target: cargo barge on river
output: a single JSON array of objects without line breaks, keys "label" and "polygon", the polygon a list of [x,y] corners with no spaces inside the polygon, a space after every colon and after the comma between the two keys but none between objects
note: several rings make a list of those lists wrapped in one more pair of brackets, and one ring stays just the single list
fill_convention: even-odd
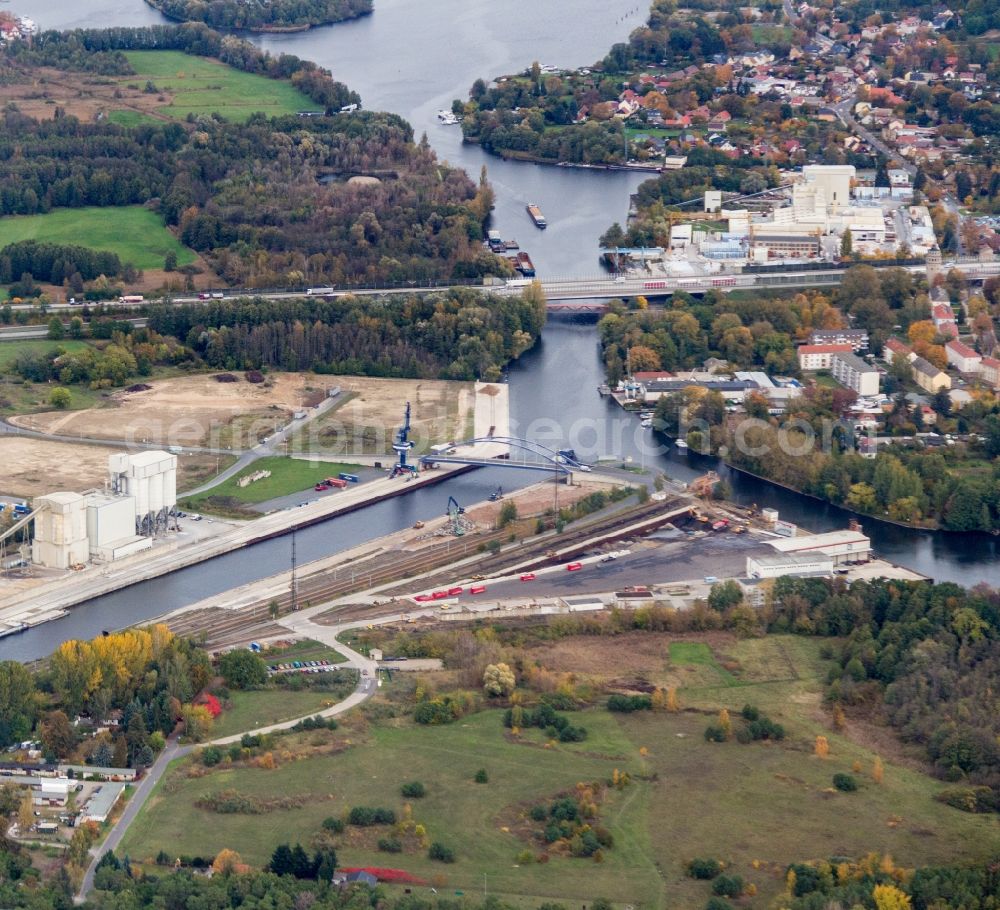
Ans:
[{"label": "cargo barge on river", "polygon": [[536,226],[541,229],[546,228],[547,224],[546,220],[539,207],[535,204],[527,204],[526,210]]}]

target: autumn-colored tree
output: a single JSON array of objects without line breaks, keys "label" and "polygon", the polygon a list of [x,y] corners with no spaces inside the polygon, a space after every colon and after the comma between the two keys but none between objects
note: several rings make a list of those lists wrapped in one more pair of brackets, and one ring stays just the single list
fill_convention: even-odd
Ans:
[{"label": "autumn-colored tree", "polygon": [[875,886],[872,896],[876,910],[911,910],[911,902],[910,897],[898,888],[892,885],[881,884]]},{"label": "autumn-colored tree", "polygon": [[76,826],[66,854],[69,863],[82,868],[87,864],[89,848],[96,842],[99,832],[98,825],[92,821],[88,821]]},{"label": "autumn-colored tree", "polygon": [[909,339],[912,344],[917,344],[921,342],[928,344],[933,342],[938,333],[937,327],[932,320],[920,320],[911,324],[907,333]]},{"label": "autumn-colored tree", "polygon": [[846,720],[844,712],[842,708],[839,704],[835,704],[833,710],[833,728],[838,731],[843,731],[846,726]]},{"label": "autumn-colored tree", "polygon": [[879,756],[875,756],[873,763],[872,775],[873,781],[877,784],[882,784],[884,777],[884,768],[882,760]]},{"label": "autumn-colored tree", "polygon": [[830,749],[827,737],[822,735],[818,735],[815,740],[814,753],[817,757],[825,759],[829,755]]},{"label": "autumn-colored tree", "polygon": [[187,736],[194,741],[198,741],[204,738],[212,728],[212,718],[210,713],[204,705],[187,704],[182,708],[182,718]]},{"label": "autumn-colored tree", "polygon": [[726,708],[722,708],[719,713],[718,718],[718,725],[724,732],[727,739],[731,736],[732,729],[732,725],[729,713]]},{"label": "autumn-colored tree", "polygon": [[489,664],[485,669],[483,677],[483,689],[489,697],[500,697],[510,695],[514,690],[516,683],[516,678],[512,669],[505,663]]},{"label": "autumn-colored tree", "polygon": [[76,732],[64,711],[56,710],[48,713],[42,721],[40,730],[41,740],[46,753],[60,759],[68,757],[76,746],[77,739]]},{"label": "autumn-colored tree", "polygon": [[632,372],[653,371],[660,370],[662,367],[660,358],[656,351],[644,345],[633,345],[629,350],[629,364]]},{"label": "autumn-colored tree", "polygon": [[17,816],[19,832],[22,837],[26,835],[34,823],[34,815],[33,800],[30,792],[25,792],[20,801],[18,808]]},{"label": "autumn-colored tree", "polygon": [[216,856],[212,864],[212,869],[215,874],[228,875],[239,871],[241,867],[245,866],[239,853],[229,848],[223,848]]}]

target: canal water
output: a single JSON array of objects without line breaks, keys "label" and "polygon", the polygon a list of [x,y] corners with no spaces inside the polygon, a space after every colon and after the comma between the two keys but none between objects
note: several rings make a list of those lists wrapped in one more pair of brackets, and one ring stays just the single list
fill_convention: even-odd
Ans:
[{"label": "canal water", "polygon": [[[547,0],[546,4],[509,0],[500,8],[483,0],[378,0],[376,14],[361,21],[294,35],[253,38],[265,47],[314,59],[361,93],[367,108],[392,110],[410,119],[418,133],[425,131],[440,156],[464,167],[475,177],[484,163],[497,192],[496,226],[528,249],[545,277],[596,274],[596,238],[612,220],[624,220],[628,195],[641,180],[640,175],[589,171],[498,161],[462,144],[458,128],[438,125],[435,112],[466,92],[476,77],[516,70],[534,61],[574,67],[592,62],[640,21],[644,11],[631,0]],[[778,508],[783,518],[817,531],[846,527],[849,513],[721,468],[710,459],[657,446],[652,434],[595,391],[603,378],[593,317],[559,317],[550,321],[539,344],[510,369],[511,411],[514,432],[558,448],[569,446],[588,459],[610,454],[685,481],[714,467],[727,477],[738,501]],[[290,563],[290,537],[269,541],[81,605],[65,618],[0,641],[0,659],[32,659],[49,653],[59,642],[146,619],[247,582],[287,569]],[[297,555],[300,562],[319,558],[445,512],[448,494],[463,503],[481,500],[500,483],[509,490],[544,477],[494,468],[477,471],[297,532]],[[868,521],[864,525],[880,555],[940,580],[1000,585],[997,538],[974,535],[935,535]],[[44,29],[152,24],[163,20],[140,0],[31,0],[31,12],[14,3],[11,10],[30,14]],[[548,231],[536,231],[523,211],[526,202],[537,202],[549,219]]]}]

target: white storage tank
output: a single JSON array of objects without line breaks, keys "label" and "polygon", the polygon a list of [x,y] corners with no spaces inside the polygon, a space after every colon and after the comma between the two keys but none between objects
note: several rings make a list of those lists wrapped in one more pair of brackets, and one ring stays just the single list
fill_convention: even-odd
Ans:
[{"label": "white storage tank", "polygon": [[177,456],[161,450],[155,450],[128,455],[127,491],[135,497],[135,525],[137,534],[152,535],[166,529],[170,512],[176,504],[176,474]]},{"label": "white storage tank", "polygon": [[139,476],[131,475],[127,477],[127,487],[126,491],[130,496],[134,497],[135,503],[135,514],[137,518],[141,518],[147,514],[149,510],[149,495],[148,486],[145,476]]},{"label": "white storage tank", "polygon": [[163,475],[159,473],[149,472],[145,481],[147,485],[149,506],[149,512],[159,515],[162,510],[164,505],[163,496]]}]

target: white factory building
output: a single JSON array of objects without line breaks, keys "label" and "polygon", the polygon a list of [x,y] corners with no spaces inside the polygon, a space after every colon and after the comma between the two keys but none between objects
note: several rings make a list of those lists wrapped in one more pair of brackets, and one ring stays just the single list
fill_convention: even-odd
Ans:
[{"label": "white factory building", "polygon": [[853,165],[807,165],[791,188],[791,205],[776,208],[767,216],[753,216],[746,210],[722,210],[722,216],[728,218],[729,234],[748,236],[751,259],[762,262],[775,257],[809,258],[821,254],[820,237],[833,234],[840,235],[849,229],[855,241],[882,243],[886,241],[886,223],[881,207],[852,204],[852,188],[856,180],[856,171]]},{"label": "white factory building", "polygon": [[130,455],[123,453],[109,456],[110,490],[112,494],[130,496],[135,499],[135,533],[144,535],[166,530],[168,513],[176,506],[176,456],[163,451],[148,451]]},{"label": "white factory building", "polygon": [[789,554],[748,556],[746,562],[746,576],[752,579],[766,579],[789,576],[800,577],[828,577],[834,573],[833,557],[822,553],[810,554],[805,553],[797,554]]},{"label": "white factory building", "polygon": [[[768,541],[769,545],[780,554],[788,556],[808,556],[812,558],[830,558],[835,566],[856,562],[868,562],[872,557],[872,548],[870,539],[859,530],[839,530],[824,533],[777,539]],[[793,574],[779,572],[776,574]]]},{"label": "white factory building", "polygon": [[85,493],[58,492],[38,497],[32,502],[36,512],[32,550],[32,562],[49,568],[65,569],[92,561],[110,562],[152,547],[152,537],[167,530],[169,516],[176,506],[176,456],[162,451],[148,451],[135,454],[120,453],[109,456],[109,474],[106,491],[92,490]]}]

